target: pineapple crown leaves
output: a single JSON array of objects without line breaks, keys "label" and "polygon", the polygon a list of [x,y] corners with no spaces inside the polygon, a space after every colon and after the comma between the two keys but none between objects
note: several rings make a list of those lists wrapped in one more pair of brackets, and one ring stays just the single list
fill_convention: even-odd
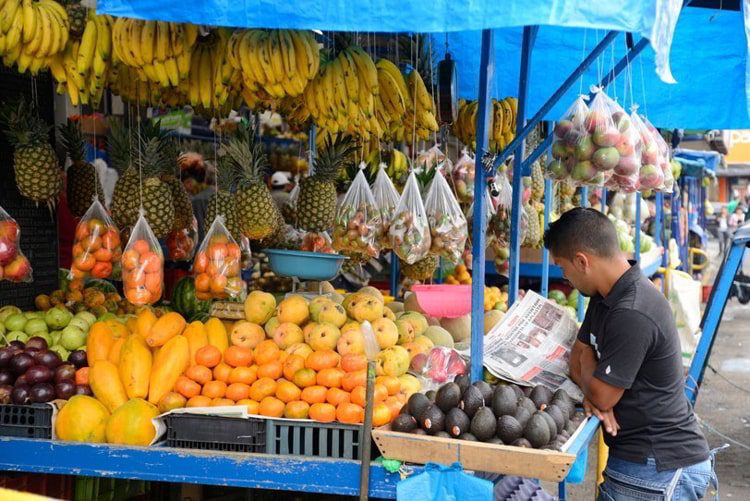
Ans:
[{"label": "pineapple crown leaves", "polygon": [[269,167],[268,159],[262,144],[258,138],[256,128],[248,123],[240,124],[235,136],[229,138],[223,146],[224,162],[223,169],[228,169],[232,171],[237,185],[243,187],[258,183],[262,183]]},{"label": "pineapple crown leaves", "polygon": [[75,122],[68,120],[65,124],[61,124],[58,129],[60,135],[60,139],[72,162],[76,163],[84,161],[84,142],[82,133]]},{"label": "pineapple crown leaves", "polygon": [[230,192],[235,181],[236,173],[230,161],[225,157],[218,162],[216,177],[217,175],[217,184],[220,191]]},{"label": "pineapple crown leaves", "polygon": [[5,104],[0,111],[0,117],[5,127],[4,131],[10,143],[15,147],[22,147],[35,145],[43,143],[49,143],[49,131],[51,128],[35,111],[32,105],[28,104],[24,98],[19,98],[18,100],[12,101]]},{"label": "pineapple crown leaves", "polygon": [[131,130],[124,125],[123,121],[115,118],[110,118],[110,134],[108,140],[108,144],[111,162],[113,166],[121,176],[131,164]]},{"label": "pineapple crown leaves", "polygon": [[329,136],[325,141],[324,148],[318,152],[317,157],[314,162],[314,172],[313,177],[323,181],[334,181],[337,177],[340,170],[351,158],[357,148],[356,144],[350,136],[337,136],[333,141]]}]

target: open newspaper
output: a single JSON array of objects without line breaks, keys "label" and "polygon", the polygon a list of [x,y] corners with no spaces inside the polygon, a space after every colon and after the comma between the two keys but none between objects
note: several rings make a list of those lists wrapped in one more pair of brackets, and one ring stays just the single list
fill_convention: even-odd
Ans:
[{"label": "open newspaper", "polygon": [[568,377],[570,350],[576,338],[578,328],[576,323],[562,307],[529,290],[523,298],[512,306],[501,321],[486,336],[484,342],[484,365],[494,376],[522,385],[534,385],[541,384],[553,390],[561,388],[578,401],[582,400],[583,394],[577,385]]}]

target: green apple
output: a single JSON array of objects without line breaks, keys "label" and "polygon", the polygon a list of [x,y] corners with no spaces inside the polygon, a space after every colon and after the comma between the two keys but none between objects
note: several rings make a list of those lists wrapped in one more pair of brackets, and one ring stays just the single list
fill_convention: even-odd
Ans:
[{"label": "green apple", "polygon": [[48,328],[46,323],[43,319],[37,318],[33,318],[28,321],[24,327],[24,331],[31,336],[37,335],[39,333],[48,333]]},{"label": "green apple", "polygon": [[62,330],[55,330],[50,333],[51,341],[52,339],[51,345],[55,345],[60,344],[60,339],[62,334]]},{"label": "green apple", "polygon": [[44,320],[45,312],[31,311],[29,311],[24,313],[24,314],[28,320],[35,319],[40,319]]},{"label": "green apple", "polygon": [[33,337],[38,337],[43,338],[47,342],[47,346],[51,346],[53,344],[52,339],[49,333],[47,332],[38,332],[31,335],[30,334],[30,338]]},{"label": "green apple", "polygon": [[110,312],[106,312],[99,316],[97,320],[99,321],[114,320],[119,320],[117,316],[114,314]]},{"label": "green apple", "polygon": [[80,318],[75,317],[69,322],[67,327],[73,326],[78,328],[79,329],[84,332],[88,332],[90,326],[89,325],[86,321]]},{"label": "green apple", "polygon": [[67,361],[70,352],[63,347],[59,345],[54,345],[49,348],[49,350],[54,352],[58,354],[63,361]]},{"label": "green apple", "polygon": [[82,311],[77,313],[74,317],[75,318],[79,318],[85,320],[89,327],[90,328],[96,321],[97,320],[95,315],[87,311]]},{"label": "green apple", "polygon": [[68,325],[65,329],[63,329],[59,344],[67,350],[75,350],[85,345],[87,337],[85,332],[76,326],[72,325]]},{"label": "green apple", "polygon": [[26,324],[28,320],[24,314],[20,313],[12,314],[6,318],[4,324],[7,330],[12,331],[23,331]]},{"label": "green apple", "polygon": [[0,323],[4,323],[7,318],[12,315],[21,313],[21,311],[18,307],[10,305],[0,307]]},{"label": "green apple", "polygon": [[28,342],[29,336],[25,332],[21,331],[12,331],[5,336],[5,337],[8,342],[15,341],[20,341],[24,343]]},{"label": "green apple", "polygon": [[0,323],[0,335],[4,335],[6,333],[6,329],[3,323]]},{"label": "green apple", "polygon": [[63,306],[49,308],[45,315],[45,321],[50,329],[57,330],[62,329],[67,326],[73,317],[73,315]]}]

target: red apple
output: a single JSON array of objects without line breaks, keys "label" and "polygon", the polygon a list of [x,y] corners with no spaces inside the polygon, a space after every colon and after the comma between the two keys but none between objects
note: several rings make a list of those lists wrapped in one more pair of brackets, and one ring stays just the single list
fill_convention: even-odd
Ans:
[{"label": "red apple", "polygon": [[31,270],[30,264],[27,258],[22,255],[17,255],[13,261],[12,261],[4,267],[5,279],[15,282],[20,282],[25,280],[28,276]]},{"label": "red apple", "polygon": [[18,227],[17,223],[13,220],[2,220],[0,223],[0,239],[8,240],[12,243],[16,244],[18,237]]},{"label": "red apple", "polygon": [[5,265],[9,263],[16,257],[17,251],[17,247],[15,242],[11,241],[4,237],[0,237],[0,265]]}]

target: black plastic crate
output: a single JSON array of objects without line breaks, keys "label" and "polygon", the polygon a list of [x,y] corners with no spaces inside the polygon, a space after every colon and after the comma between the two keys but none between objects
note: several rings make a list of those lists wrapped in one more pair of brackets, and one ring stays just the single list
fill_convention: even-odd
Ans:
[{"label": "black plastic crate", "polygon": [[266,450],[267,454],[284,455],[297,455],[359,460],[362,432],[362,426],[337,423],[327,423],[294,421],[275,419],[267,419],[267,431],[266,436],[267,446]]},{"label": "black plastic crate", "polygon": [[52,422],[53,408],[49,405],[43,404],[21,405],[0,405],[0,436],[27,438],[52,439]]},{"label": "black plastic crate", "polygon": [[166,417],[167,433],[166,446],[171,447],[236,452],[266,452],[266,424],[263,419],[255,418],[236,418],[204,415],[186,414],[171,414]]}]

